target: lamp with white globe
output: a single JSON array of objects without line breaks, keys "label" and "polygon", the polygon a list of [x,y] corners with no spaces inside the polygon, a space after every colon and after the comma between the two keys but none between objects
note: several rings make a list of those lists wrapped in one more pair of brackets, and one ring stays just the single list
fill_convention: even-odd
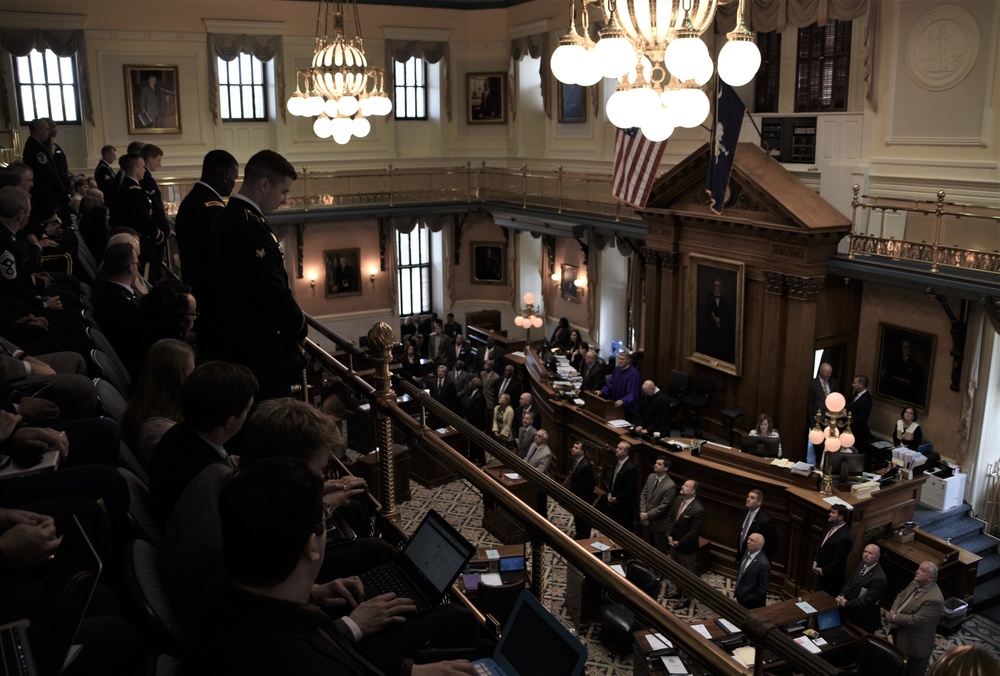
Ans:
[{"label": "lamp with white globe", "polygon": [[822,445],[824,449],[821,464],[823,471],[823,478],[820,493],[824,495],[832,495],[833,491],[832,470],[832,461],[830,455],[853,447],[856,441],[850,426],[852,418],[850,413],[845,412],[846,400],[842,394],[834,392],[828,395],[825,401],[826,413],[817,410],[815,417],[815,424],[809,435],[809,441],[816,446]]},{"label": "lamp with white globe", "polygon": [[541,317],[537,315],[535,304],[536,300],[535,294],[531,292],[526,292],[523,296],[523,306],[516,308],[516,314],[514,320],[516,326],[526,329],[526,341],[530,343],[530,332],[531,328],[541,328],[544,322]]}]

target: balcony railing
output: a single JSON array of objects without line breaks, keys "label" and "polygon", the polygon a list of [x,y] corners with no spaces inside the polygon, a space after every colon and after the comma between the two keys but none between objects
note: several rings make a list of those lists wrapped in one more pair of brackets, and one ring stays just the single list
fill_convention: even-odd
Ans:
[{"label": "balcony railing", "polygon": [[970,204],[946,201],[946,193],[940,190],[934,200],[908,200],[861,195],[859,186],[855,185],[853,203],[853,227],[850,239],[850,257],[873,256],[926,266],[929,272],[936,273],[944,268],[985,273],[1000,273],[1000,206]]},{"label": "balcony railing", "polygon": [[[468,161],[464,167],[397,168],[391,163],[385,169],[350,172],[311,172],[306,168],[302,169],[283,210],[344,210],[362,207],[396,207],[403,205],[458,203],[475,204],[488,202],[551,210],[558,213],[569,212],[585,213],[615,221],[638,218],[635,211],[611,195],[611,175],[564,172],[561,167],[554,171],[531,171],[525,165],[518,169],[488,167],[483,161],[477,169]],[[194,180],[168,180],[160,183],[168,213],[173,213],[194,184]]]}]

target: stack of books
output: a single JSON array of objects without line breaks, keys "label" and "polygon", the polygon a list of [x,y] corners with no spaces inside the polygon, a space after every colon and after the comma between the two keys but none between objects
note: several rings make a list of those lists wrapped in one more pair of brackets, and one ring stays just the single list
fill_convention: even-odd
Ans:
[{"label": "stack of books", "polygon": [[880,484],[875,481],[868,481],[852,485],[851,490],[851,495],[858,499],[863,499],[871,497],[871,494],[880,489]]},{"label": "stack of books", "polygon": [[809,476],[813,472],[814,466],[806,462],[799,461],[795,463],[791,468],[791,472],[798,475],[805,476]]}]

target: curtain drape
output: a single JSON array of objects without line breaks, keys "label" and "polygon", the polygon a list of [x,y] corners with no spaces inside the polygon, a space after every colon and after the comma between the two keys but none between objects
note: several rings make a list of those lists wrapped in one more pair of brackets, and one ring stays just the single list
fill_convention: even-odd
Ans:
[{"label": "curtain drape", "polygon": [[[209,55],[221,58],[227,62],[235,60],[241,53],[247,53],[264,62],[273,60],[276,102],[276,107],[280,113],[282,122],[286,122],[285,89],[285,80],[283,72],[282,41],[281,36],[258,36],[208,33]],[[214,122],[218,123],[220,114],[218,65],[216,58],[210,58],[210,87],[208,100],[210,109]]]},{"label": "curtain drape", "polygon": [[511,42],[509,69],[508,101],[512,120],[516,119],[516,106],[517,98],[514,93],[518,91],[517,82],[517,72],[516,63],[522,60],[526,55],[539,60],[539,71],[541,92],[544,112],[547,118],[551,118],[549,88],[549,63],[551,56],[549,49],[549,37],[548,33],[543,33],[514,39]]},{"label": "curtain drape", "polygon": [[444,92],[446,118],[450,122],[452,118],[452,104],[450,96],[449,67],[450,48],[448,42],[438,42],[385,40],[386,54],[386,95],[394,101],[394,61],[404,63],[414,56],[424,59],[428,63],[435,64],[441,62],[440,70],[442,87]]},{"label": "curtain drape", "polygon": [[[94,126],[94,118],[90,89],[84,30],[7,29],[0,31],[0,43],[7,52],[14,56],[26,56],[33,50],[44,51],[50,48],[57,56],[66,57],[76,55],[78,74],[78,90],[83,118]],[[19,120],[16,108],[16,99],[11,59],[0,59],[0,126],[7,129],[16,126]]]}]

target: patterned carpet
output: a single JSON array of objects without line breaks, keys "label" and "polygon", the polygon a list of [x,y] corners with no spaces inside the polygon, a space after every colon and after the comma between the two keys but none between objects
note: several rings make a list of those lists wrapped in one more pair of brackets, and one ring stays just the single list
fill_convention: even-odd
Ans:
[{"label": "patterned carpet", "polygon": [[[428,509],[433,508],[439,512],[471,542],[479,546],[487,546],[499,544],[490,534],[482,529],[482,500],[480,495],[470,484],[457,480],[434,489],[426,489],[411,481],[412,500],[401,505],[403,528],[411,533]],[[1000,650],[996,638],[1000,633],[1000,625],[986,618],[973,614],[966,620],[958,631],[948,637],[938,635],[936,639],[935,658],[953,646],[967,644],[981,645],[1000,660]],[[610,656],[608,649],[599,641],[600,625],[591,624],[578,634],[587,645],[589,653],[587,673],[591,676],[604,675],[632,675],[632,655]],[[563,560],[547,548],[543,604],[576,633],[562,605],[566,587],[566,566]],[[549,500],[549,521],[569,534],[571,518],[567,512]],[[707,573],[701,577],[724,593],[732,594],[734,583],[732,579],[713,573]],[[688,621],[708,618],[710,614],[706,608],[696,603],[690,608],[676,614]],[[780,598],[773,595],[768,602],[778,602]],[[661,598],[659,603],[666,605],[666,601]]]}]

